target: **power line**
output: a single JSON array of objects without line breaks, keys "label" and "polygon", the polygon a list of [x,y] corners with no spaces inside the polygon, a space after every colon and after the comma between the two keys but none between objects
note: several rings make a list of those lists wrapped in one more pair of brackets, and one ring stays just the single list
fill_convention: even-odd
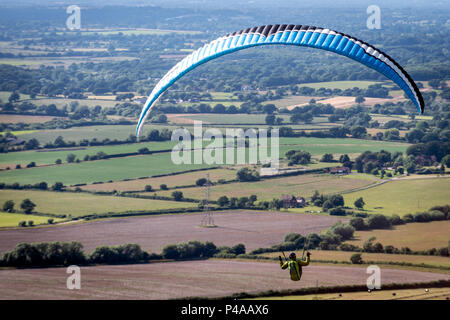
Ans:
[{"label": "power line", "polygon": [[209,173],[207,173],[206,176],[206,183],[204,184],[205,190],[205,196],[203,200],[203,210],[204,214],[200,224],[200,226],[205,227],[216,227],[209,203],[210,193],[210,188],[212,185],[210,181]]}]

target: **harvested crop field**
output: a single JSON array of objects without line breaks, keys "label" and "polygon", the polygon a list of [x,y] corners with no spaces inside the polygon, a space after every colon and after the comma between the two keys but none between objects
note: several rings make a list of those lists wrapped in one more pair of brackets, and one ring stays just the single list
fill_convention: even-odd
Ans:
[{"label": "harvested crop field", "polygon": [[[361,285],[366,284],[367,277],[366,268],[331,266],[312,266],[304,268],[303,277],[300,283],[291,281],[287,271],[279,268],[278,262],[267,263],[230,260],[199,260],[191,261],[112,266],[81,267],[81,290],[66,290],[67,273],[65,268],[0,270],[0,299],[169,299],[198,296],[203,297],[222,297],[241,292],[254,293],[270,290],[281,290],[320,286],[353,285]],[[416,271],[382,268],[382,284],[395,283],[427,282],[443,279],[449,279],[450,275]]]},{"label": "harvested crop field", "polygon": [[84,246],[85,252],[90,253],[99,245],[118,245],[128,243],[137,243],[146,251],[159,253],[165,245],[192,240],[210,241],[219,246],[230,246],[240,243],[244,243],[248,251],[261,247],[268,247],[281,242],[286,234],[296,232],[304,235],[314,232],[319,232],[329,227],[338,221],[346,221],[346,219],[332,216],[320,216],[280,212],[234,211],[228,211],[213,214],[214,222],[219,227],[213,228],[199,227],[204,213],[160,215],[143,217],[118,218],[86,223],[29,229],[12,229],[0,231],[0,253],[13,249],[19,242],[70,241],[80,241]]},{"label": "harvested crop field", "polygon": [[[193,114],[168,114],[167,117],[170,122],[177,124],[193,124],[195,120],[193,119],[185,118],[188,116]],[[208,124],[208,122],[203,122],[203,124]]]},{"label": "harvested crop field", "polygon": [[385,245],[392,245],[397,248],[408,247],[412,250],[427,250],[433,248],[438,248],[447,247],[450,239],[450,221],[436,221],[425,223],[411,223],[396,226],[392,229],[382,229],[374,230],[356,231],[355,235],[355,239],[346,241],[348,243],[362,247],[368,239],[374,237],[376,238],[375,242],[379,242]]},{"label": "harvested crop field", "polygon": [[165,184],[170,188],[179,186],[194,185],[199,178],[206,178],[206,174],[210,174],[210,180],[214,183],[221,179],[228,180],[232,180],[236,178],[236,171],[228,169],[214,169],[212,170],[202,170],[180,174],[176,174],[168,176],[140,179],[125,181],[118,181],[110,183],[96,184],[92,184],[80,187],[84,190],[107,191],[111,191],[115,190],[123,192],[124,191],[143,191],[148,184],[154,189],[160,189],[160,184]]},{"label": "harvested crop field", "polygon": [[286,108],[290,110],[300,105],[308,104],[313,98],[317,101],[321,101],[319,100],[324,99],[324,97],[316,96],[306,96],[296,95],[294,96],[290,96],[284,97],[280,99],[267,101],[267,103],[271,103],[276,105],[279,108]]},{"label": "harvested crop field", "polygon": [[[346,108],[351,107],[351,106],[356,104],[355,99],[355,97],[349,96],[335,96],[337,97],[327,98],[329,99],[320,100],[319,102],[323,104],[330,104],[336,108]],[[364,103],[363,101],[363,105],[368,106],[372,106],[376,104],[380,104],[388,102],[396,102],[401,101],[406,99],[402,96],[398,96],[391,99],[392,98],[368,98],[366,97]]]}]

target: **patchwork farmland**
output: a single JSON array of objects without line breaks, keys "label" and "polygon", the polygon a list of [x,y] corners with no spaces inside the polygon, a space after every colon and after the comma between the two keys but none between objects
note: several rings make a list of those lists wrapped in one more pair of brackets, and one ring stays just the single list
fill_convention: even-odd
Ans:
[{"label": "patchwork farmland", "polygon": [[[375,32],[360,29],[368,13],[347,1],[325,4],[309,3],[296,6],[279,1],[275,7],[267,1],[232,2],[155,0],[153,5],[119,4],[105,5],[98,1],[84,1],[80,8],[43,0],[0,4],[0,212],[0,300],[99,299],[187,299],[243,299],[247,298],[337,300],[450,299],[450,153],[450,143],[448,42],[440,40],[449,26],[447,5],[416,0],[413,6],[394,5],[385,0],[382,30]],[[291,281],[289,271],[280,269],[279,257],[286,260],[292,251],[301,257],[311,252],[310,264],[304,267],[301,281]],[[292,20],[301,10],[302,20],[324,27],[297,32],[288,25],[270,25],[253,32],[249,27]],[[367,291],[367,266],[380,266],[383,290]],[[81,290],[69,290],[68,281],[67,266],[81,267]],[[330,28],[362,38],[359,42],[330,32]],[[70,28],[81,9],[81,31]],[[372,60],[377,56],[371,46],[382,48],[386,59]],[[255,36],[274,46],[252,46]],[[296,44],[293,32],[303,48],[283,44]],[[242,128],[244,138],[233,137]]]}]

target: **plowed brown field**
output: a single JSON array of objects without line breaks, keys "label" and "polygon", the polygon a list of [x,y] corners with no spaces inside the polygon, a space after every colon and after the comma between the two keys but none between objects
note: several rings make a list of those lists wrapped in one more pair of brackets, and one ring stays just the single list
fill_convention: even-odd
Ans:
[{"label": "plowed brown field", "polygon": [[[303,276],[301,282],[294,282],[290,280],[287,270],[281,270],[277,261],[268,263],[231,260],[202,260],[192,261],[112,266],[81,267],[81,290],[69,290],[65,287],[68,275],[65,268],[0,270],[0,299],[172,299],[197,296],[206,297],[221,297],[241,292],[254,293],[270,290],[276,290],[295,289],[307,287],[345,285],[364,285],[368,276],[365,268],[355,267],[327,266],[310,266],[304,268]],[[450,275],[406,270],[381,268],[381,285],[391,283],[426,282],[442,279],[449,279]]]},{"label": "plowed brown field", "polygon": [[85,252],[90,253],[99,245],[117,245],[127,243],[136,243],[141,245],[144,250],[159,253],[165,245],[192,240],[211,241],[218,246],[230,246],[240,243],[244,243],[248,251],[261,247],[267,247],[282,242],[285,235],[291,232],[296,232],[304,235],[314,232],[319,232],[329,227],[339,220],[347,220],[339,217],[300,214],[283,212],[231,211],[212,213],[217,228],[207,228],[199,226],[203,217],[203,213],[163,215],[140,217],[120,218],[83,223],[72,224],[48,227],[22,228],[0,230],[0,253],[13,249],[19,242],[70,241],[80,241],[84,246]]}]

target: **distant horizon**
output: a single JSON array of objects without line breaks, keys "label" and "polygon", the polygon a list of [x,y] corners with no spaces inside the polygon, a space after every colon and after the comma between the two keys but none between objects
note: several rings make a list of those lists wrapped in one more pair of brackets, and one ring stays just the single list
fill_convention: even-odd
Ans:
[{"label": "distant horizon", "polygon": [[[126,7],[141,6],[176,7],[183,8],[225,8],[232,9],[231,7],[236,4],[243,8],[269,8],[275,2],[272,0],[249,0],[245,1],[235,0],[230,0],[225,3],[218,0],[189,0],[185,1],[179,0],[130,0],[125,3],[121,0],[78,0],[75,4],[80,6],[90,7],[107,6],[128,6]],[[298,8],[318,8],[323,6],[348,8],[355,7],[367,7],[368,5],[375,4],[379,6],[396,8],[401,7],[435,7],[440,8],[445,7],[450,8],[450,1],[443,0],[431,2],[423,0],[349,0],[340,0],[336,1],[330,0],[323,0],[313,3],[306,1],[288,0],[284,0],[276,3],[276,8],[290,8],[294,6]],[[33,6],[45,7],[48,6],[64,6],[74,4],[73,0],[1,0],[0,6],[16,7]]]}]

